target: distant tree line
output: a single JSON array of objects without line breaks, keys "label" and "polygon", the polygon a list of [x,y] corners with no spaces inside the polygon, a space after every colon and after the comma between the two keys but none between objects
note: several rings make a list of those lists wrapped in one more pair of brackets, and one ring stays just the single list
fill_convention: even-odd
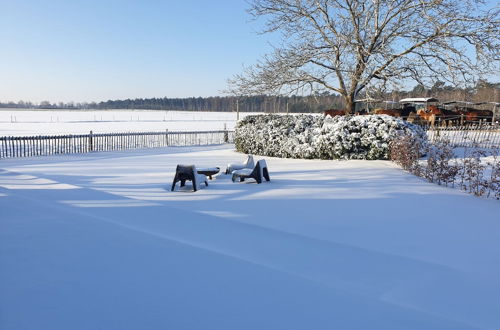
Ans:
[{"label": "distant tree line", "polygon": [[114,109],[133,109],[195,111],[220,111],[227,112],[236,111],[238,106],[239,111],[244,112],[264,112],[268,113],[287,112],[319,112],[332,107],[338,108],[343,106],[340,96],[336,95],[287,96],[263,96],[240,96],[242,97],[229,96],[177,98],[159,98],[115,100],[110,100],[102,102],[78,103],[71,102],[67,103],[52,103],[45,101],[38,104],[23,101],[15,102],[0,103],[0,107],[7,108],[48,109],[97,109],[101,110]]},{"label": "distant tree line", "polygon": [[[344,109],[345,105],[342,97],[337,94],[325,93],[307,96],[226,96],[177,98],[159,98],[115,100],[100,102],[81,103],[67,102],[51,103],[47,101],[36,103],[22,101],[0,103],[0,108],[47,109],[96,109],[100,110],[113,109],[138,109],[161,110],[208,111],[220,111],[227,112],[236,111],[238,105],[240,112],[256,112],[275,113],[279,112],[302,113],[320,112],[327,109]],[[361,97],[377,100],[392,100],[397,101],[403,98],[412,97],[437,97],[441,102],[452,101],[481,102],[500,102],[500,83],[492,83],[482,79],[472,88],[455,88],[439,81],[429,88],[419,84],[409,91],[399,91],[391,92],[367,90]],[[368,105],[373,108],[381,105],[374,101]],[[359,108],[365,108],[366,104],[359,104]]]}]

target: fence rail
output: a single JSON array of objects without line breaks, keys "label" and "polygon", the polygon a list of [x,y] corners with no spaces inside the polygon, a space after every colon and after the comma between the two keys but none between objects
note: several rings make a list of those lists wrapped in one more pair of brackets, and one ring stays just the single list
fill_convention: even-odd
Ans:
[{"label": "fence rail", "polygon": [[449,141],[453,147],[469,147],[476,146],[484,148],[500,147],[500,126],[493,124],[484,124],[480,125],[457,126],[453,127],[427,127],[427,135],[428,141],[432,143],[437,141],[439,139],[445,139]]},{"label": "fence rail", "polygon": [[0,158],[25,157],[65,154],[84,153],[99,151],[108,151],[129,149],[163,147],[170,146],[180,146],[203,145],[229,143],[234,142],[234,131],[223,130],[211,131],[199,131],[177,132],[168,130],[161,132],[110,133],[89,134],[71,135],[43,136],[11,137],[0,137]]}]

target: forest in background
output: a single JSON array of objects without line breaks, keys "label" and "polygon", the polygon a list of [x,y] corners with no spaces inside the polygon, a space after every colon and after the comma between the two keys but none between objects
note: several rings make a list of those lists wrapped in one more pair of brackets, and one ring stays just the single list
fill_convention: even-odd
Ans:
[{"label": "forest in background", "polygon": [[[319,112],[329,109],[344,109],[344,104],[341,95],[324,93],[310,96],[225,96],[178,98],[144,98],[120,100],[111,100],[100,102],[79,103],[69,102],[51,103],[47,101],[36,103],[22,101],[0,103],[0,108],[45,109],[95,109],[99,110],[114,109],[131,109],[197,111],[220,111],[227,112],[236,111],[237,107],[242,112],[257,112],[274,113],[281,112],[302,113]],[[429,89],[419,84],[410,91],[403,91],[386,93],[382,92],[365,93],[364,97],[375,100],[368,104],[368,108],[383,107],[382,101],[396,101],[409,97],[437,97],[441,102],[454,101],[477,102],[500,102],[500,83],[493,83],[480,79],[474,88],[461,89],[448,86],[441,82],[437,82]],[[366,108],[367,104],[361,103],[357,105],[361,110]]]}]

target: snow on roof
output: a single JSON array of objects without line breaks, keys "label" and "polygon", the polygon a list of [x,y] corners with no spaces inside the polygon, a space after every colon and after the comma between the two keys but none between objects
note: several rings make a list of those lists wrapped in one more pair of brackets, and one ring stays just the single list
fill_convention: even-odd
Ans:
[{"label": "snow on roof", "polygon": [[496,105],[500,104],[500,103],[492,102],[479,102],[461,101],[449,101],[447,102],[443,102],[444,105],[455,104],[459,104],[476,105],[492,104]]},{"label": "snow on roof", "polygon": [[370,102],[374,103],[382,101],[378,99],[368,98],[364,98],[366,99],[358,99],[353,102],[357,103],[361,103]]},{"label": "snow on roof", "polygon": [[439,100],[435,98],[406,98],[400,100],[399,103],[420,103],[435,102],[439,102]]}]

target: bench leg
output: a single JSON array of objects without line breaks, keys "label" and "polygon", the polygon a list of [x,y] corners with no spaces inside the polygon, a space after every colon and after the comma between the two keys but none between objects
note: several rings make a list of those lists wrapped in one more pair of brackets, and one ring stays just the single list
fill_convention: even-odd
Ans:
[{"label": "bench leg", "polygon": [[270,179],[267,167],[264,167],[263,170],[263,175],[266,180],[266,181],[270,181]]},{"label": "bench leg", "polygon": [[178,176],[177,171],[175,175],[174,174],[174,179],[172,184],[171,191],[174,191],[175,187],[175,183],[176,185],[177,181],[180,181],[178,180]]}]

